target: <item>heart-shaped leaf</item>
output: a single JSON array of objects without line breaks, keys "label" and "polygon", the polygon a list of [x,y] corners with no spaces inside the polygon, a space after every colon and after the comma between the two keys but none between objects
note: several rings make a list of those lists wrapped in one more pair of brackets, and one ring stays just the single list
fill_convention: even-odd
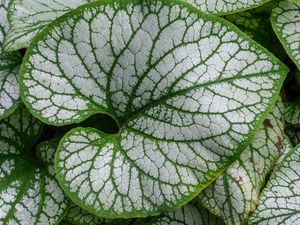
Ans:
[{"label": "heart-shaped leaf", "polygon": [[3,40],[8,28],[7,13],[7,8],[10,0],[0,0],[0,120],[6,117],[14,111],[18,107],[20,95],[19,91],[19,87],[17,79],[18,74],[19,70],[19,66],[21,63],[21,59],[20,55],[16,52],[8,53],[3,52]]},{"label": "heart-shaped leaf", "polygon": [[33,114],[45,122],[54,125],[62,125],[81,121],[96,113],[105,113],[114,117],[119,125],[119,132],[115,134],[107,134],[91,128],[77,128],[71,131],[62,139],[56,157],[56,171],[61,185],[65,191],[76,204],[98,216],[109,217],[136,217],[159,214],[163,211],[174,210],[188,202],[225,170],[247,146],[264,118],[276,100],[287,70],[278,60],[229,23],[214,16],[206,15],[180,1],[132,1],[119,2],[99,1],[80,8],[57,20],[37,37],[27,51],[22,68],[21,86],[23,99]]},{"label": "heart-shaped leaf", "polygon": [[272,12],[271,20],[273,28],[279,39],[289,55],[298,67],[300,70],[300,5],[286,1],[284,1],[279,3],[278,7],[274,8]]},{"label": "heart-shaped leaf", "polygon": [[[34,225],[56,224],[63,216],[66,211],[67,205],[66,199],[56,180],[41,163],[35,161],[31,151],[34,144],[39,135],[41,128],[41,123],[32,117],[26,109],[17,109],[11,116],[5,119],[0,122],[0,200],[0,224],[14,224],[27,225],[36,224]],[[48,145],[44,144],[37,148],[37,152],[43,151]],[[50,147],[46,148],[53,153],[54,149]],[[45,154],[38,154],[44,158]]]},{"label": "heart-shaped leaf", "polygon": [[261,5],[270,1],[271,0],[239,0],[235,1],[221,0],[185,0],[189,3],[190,3],[201,10],[201,11],[209,13],[217,14],[219,15],[230,14],[245,10],[257,7]]},{"label": "heart-shaped leaf", "polygon": [[137,223],[136,225],[140,224],[155,225],[224,225],[223,221],[212,214],[206,209],[201,206],[195,202],[196,203],[190,203],[177,210],[176,212],[171,212],[160,216],[152,220],[148,223]]},{"label": "heart-shaped leaf", "polygon": [[289,153],[287,155],[284,159],[281,164],[277,169],[272,175],[266,187],[263,191],[260,198],[260,203],[251,218],[251,224],[273,225],[276,224],[284,225],[299,224],[300,218],[300,172],[300,146],[298,146]]},{"label": "heart-shaped leaf", "polygon": [[74,9],[81,5],[88,3],[93,0],[40,0],[10,0],[12,1],[9,8],[10,28],[8,33],[5,39],[5,43],[4,45],[5,49],[10,51],[28,47],[31,42],[33,37],[41,30],[50,23],[57,18]]},{"label": "heart-shaped leaf", "polygon": [[255,208],[259,198],[260,191],[264,184],[267,174],[271,171],[274,164],[278,158],[283,147],[282,141],[284,137],[283,132],[284,127],[283,114],[283,106],[281,102],[278,102],[276,106],[261,126],[259,131],[249,147],[245,150],[237,161],[229,167],[225,173],[221,176],[199,196],[204,206],[225,220],[226,224],[244,224],[247,220],[251,211]]}]

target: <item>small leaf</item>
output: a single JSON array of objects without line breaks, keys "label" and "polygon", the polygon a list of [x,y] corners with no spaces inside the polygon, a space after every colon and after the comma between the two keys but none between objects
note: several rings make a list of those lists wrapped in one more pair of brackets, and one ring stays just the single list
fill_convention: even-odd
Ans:
[{"label": "small leaf", "polygon": [[195,203],[190,203],[175,211],[177,212],[171,212],[158,217],[154,219],[150,222],[145,224],[150,225],[224,225],[223,221],[212,214],[206,209],[200,206],[199,204]]},{"label": "small leaf", "polygon": [[239,0],[235,1],[221,0],[185,0],[189,3],[193,5],[199,9],[204,12],[216,14],[220,15],[229,14],[235,13],[241,11],[257,7],[261,5],[270,1],[271,0]]},{"label": "small leaf", "polygon": [[33,37],[46,26],[50,23],[57,18],[74,9],[81,5],[88,3],[90,0],[46,0],[10,0],[12,1],[9,8],[10,24],[10,28],[8,33],[5,39],[5,43],[4,45],[5,49],[10,51],[28,47],[31,42]]},{"label": "small leaf", "polygon": [[285,118],[286,122],[287,122],[293,125],[300,125],[300,101],[297,101],[293,102],[286,102],[284,103],[285,107]]},{"label": "small leaf", "polygon": [[251,224],[271,225],[278,224],[284,225],[299,224],[300,218],[300,172],[300,145],[291,151],[283,160],[280,167],[273,173],[266,187],[263,191],[260,198],[260,203],[251,218]]},{"label": "small leaf", "polygon": [[100,217],[140,217],[159,214],[165,211],[174,210],[188,202],[225,170],[246,147],[254,135],[263,119],[275,102],[287,71],[286,67],[270,54],[229,23],[216,17],[204,14],[180,1],[133,1],[109,2],[100,1],[80,8],[60,18],[38,36],[28,50],[22,68],[21,83],[23,99],[33,114],[48,124],[61,125],[80,122],[97,113],[105,113],[115,118],[120,130],[115,134],[107,134],[91,128],[77,128],[69,132],[60,143],[55,161],[56,171],[61,185],[75,204]]},{"label": "small leaf", "polygon": [[251,211],[255,208],[259,198],[260,191],[264,184],[267,174],[271,171],[274,164],[283,149],[283,131],[284,127],[283,118],[283,107],[281,102],[278,102],[276,106],[261,126],[259,131],[249,147],[245,150],[237,161],[229,167],[225,173],[221,176],[199,196],[202,204],[217,215],[224,219],[226,224],[244,224],[247,220]]},{"label": "small leaf", "polygon": [[41,128],[41,123],[35,119],[24,109],[18,109],[9,117],[0,122],[0,144],[1,148],[0,153],[0,224],[17,224],[21,225],[26,224],[42,225],[49,224],[57,224],[62,217],[66,213],[67,203],[65,197],[62,191],[54,177],[48,173],[47,169],[43,167],[40,163],[36,162],[31,150],[36,140],[39,136]]},{"label": "small leaf", "polygon": [[10,0],[0,0],[0,120],[6,117],[14,111],[18,107],[20,95],[19,91],[19,87],[17,78],[19,70],[19,66],[22,60],[20,56],[17,52],[7,53],[3,52],[3,40],[8,28],[7,13],[7,8]]},{"label": "small leaf", "polygon": [[287,1],[284,1],[279,3],[278,7],[274,8],[272,12],[271,20],[273,28],[279,39],[284,47],[291,58],[295,63],[300,70],[300,5],[295,4]]}]

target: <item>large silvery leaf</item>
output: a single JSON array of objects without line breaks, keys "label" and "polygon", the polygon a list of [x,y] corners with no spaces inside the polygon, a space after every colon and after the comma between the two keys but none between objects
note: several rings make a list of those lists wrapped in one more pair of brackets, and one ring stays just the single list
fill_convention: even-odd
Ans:
[{"label": "large silvery leaf", "polygon": [[279,39],[289,55],[298,67],[300,70],[300,5],[286,1],[284,1],[279,3],[278,7],[274,8],[272,13],[271,20],[273,28]]},{"label": "large silvery leaf", "polygon": [[186,1],[199,9],[204,12],[216,14],[221,15],[234,13],[240,11],[246,10],[248,9],[257,7],[265,3],[271,1],[269,0],[233,0],[235,1],[229,0],[186,0]]},{"label": "large silvery leaf", "polygon": [[221,176],[202,193],[199,197],[205,207],[225,220],[226,224],[244,224],[247,220],[251,211],[253,211],[259,199],[260,191],[264,184],[267,175],[270,171],[280,154],[282,147],[284,123],[282,118],[283,112],[283,107],[281,102],[279,102],[261,126],[259,131],[248,148],[244,151],[238,160],[228,168],[226,172]]},{"label": "large silvery leaf", "polygon": [[147,223],[137,223],[136,225],[146,224],[147,225],[224,225],[224,222],[219,218],[218,218],[212,214],[206,209],[200,206],[199,204],[195,203],[189,203],[176,211],[165,214],[162,215],[154,219]]},{"label": "large silvery leaf", "polygon": [[11,0],[12,2],[9,8],[10,28],[8,33],[5,39],[5,46],[4,46],[6,50],[15,50],[28,47],[33,37],[42,29],[50,23],[57,18],[74,9],[81,5],[88,3],[93,0],[32,0]]},{"label": "large silvery leaf", "polygon": [[[64,195],[55,178],[48,172],[47,167],[42,166],[43,164],[36,161],[31,151],[34,144],[39,135],[42,124],[32,117],[26,109],[17,109],[11,116],[5,119],[0,122],[0,213],[0,224],[36,225],[55,224],[61,219],[65,212],[67,207],[67,203]],[[45,145],[38,148],[37,152],[45,148]],[[42,156],[46,154],[38,154]]]},{"label": "large silvery leaf", "polygon": [[277,168],[275,172],[271,177],[266,187],[263,191],[261,196],[260,203],[251,218],[251,224],[271,225],[275,224],[288,225],[295,224],[299,224],[300,220],[300,173],[299,175],[300,167],[300,146],[298,146],[291,151],[281,163],[281,166]]},{"label": "large silvery leaf", "polygon": [[184,3],[175,1],[139,1],[117,3],[103,2],[99,1],[76,10],[56,21],[36,38],[27,52],[22,69],[21,83],[23,99],[34,115],[49,124],[58,125],[79,122],[96,113],[105,113],[114,117],[119,125],[119,131],[115,134],[108,134],[92,128],[78,128],[71,131],[61,140],[56,157],[56,171],[61,185],[65,191],[76,204],[100,217],[125,217],[155,215],[163,211],[176,209],[189,201],[218,176],[246,147],[269,110],[275,102],[287,70],[279,61],[229,23],[214,16],[206,15]]},{"label": "large silvery leaf", "polygon": [[17,79],[19,68],[20,63],[21,65],[21,58],[17,52],[9,53],[5,53],[2,46],[5,35],[8,29],[7,12],[8,5],[10,0],[0,0],[0,120],[7,116],[15,110],[18,106],[20,96],[19,92],[19,88]]}]

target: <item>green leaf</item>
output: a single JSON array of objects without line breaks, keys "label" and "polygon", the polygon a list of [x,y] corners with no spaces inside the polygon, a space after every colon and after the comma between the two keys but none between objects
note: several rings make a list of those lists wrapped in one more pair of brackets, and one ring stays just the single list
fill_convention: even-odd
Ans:
[{"label": "green leaf", "polygon": [[59,17],[65,14],[81,5],[88,3],[93,0],[46,0],[12,0],[9,9],[9,18],[10,28],[8,33],[5,39],[5,45],[4,43],[5,50],[10,51],[28,47],[31,42],[33,37],[46,26],[54,20]]},{"label": "green leaf", "polygon": [[259,198],[260,191],[264,184],[267,174],[271,171],[274,164],[280,154],[281,149],[283,149],[282,143],[283,139],[284,122],[282,117],[283,113],[283,106],[281,102],[278,102],[276,106],[265,120],[256,136],[249,147],[245,150],[237,161],[229,167],[225,173],[221,176],[202,193],[199,197],[203,205],[220,217],[223,218],[226,224],[244,224],[247,220],[251,211],[255,208]]},{"label": "green leaf", "polygon": [[300,5],[300,0],[287,0],[294,3]]},{"label": "green leaf", "polygon": [[117,2],[102,1],[82,7],[57,20],[34,40],[26,54],[22,68],[21,85],[23,99],[33,114],[48,124],[59,125],[79,122],[96,113],[110,114],[119,123],[119,131],[115,134],[107,134],[91,128],[78,128],[71,131],[62,139],[56,157],[56,171],[61,185],[70,198],[79,206],[100,217],[139,217],[158,214],[165,211],[174,210],[187,203],[226,169],[247,146],[264,118],[277,99],[279,90],[288,70],[283,64],[231,24],[217,17],[204,14],[187,4],[177,1],[132,1]]},{"label": "green leaf", "polygon": [[[17,224],[22,225],[26,224],[35,225],[56,224],[63,217],[67,207],[66,199],[56,180],[41,163],[36,161],[32,151],[33,146],[39,135],[42,126],[40,122],[33,118],[25,108],[18,109],[9,117],[0,122],[0,144],[1,148],[0,153],[0,224]],[[43,148],[39,147],[37,151]]]},{"label": "green leaf", "polygon": [[263,191],[260,198],[260,203],[251,218],[251,223],[254,224],[272,225],[277,224],[285,225],[298,224],[300,215],[300,192],[299,194],[300,186],[300,159],[300,145],[291,151],[282,162],[280,167],[273,173],[266,187]]},{"label": "green leaf", "polygon": [[8,28],[7,13],[7,9],[9,2],[8,0],[0,0],[0,120],[6,117],[14,111],[18,107],[20,95],[19,91],[19,87],[17,79],[18,74],[19,70],[19,66],[21,63],[21,59],[20,55],[16,52],[9,53],[5,53],[2,46],[4,37],[6,34]]},{"label": "green leaf", "polygon": [[186,1],[199,9],[204,12],[216,14],[221,15],[230,14],[249,9],[258,7],[259,6],[270,1],[271,0],[239,0],[235,1],[221,0],[186,0]]},{"label": "green leaf", "polygon": [[300,125],[300,101],[297,101],[293,102],[286,102],[284,103],[285,107],[285,118],[286,122],[287,122],[293,125]]},{"label": "green leaf", "polygon": [[206,209],[196,203],[190,203],[175,211],[177,212],[171,212],[160,216],[154,219],[150,222],[145,224],[150,225],[224,225],[223,221],[212,214]]},{"label": "green leaf", "polygon": [[274,30],[282,44],[291,58],[295,63],[300,70],[300,5],[295,4],[287,1],[284,1],[279,3],[278,7],[274,8],[272,12],[271,18],[271,22]]}]

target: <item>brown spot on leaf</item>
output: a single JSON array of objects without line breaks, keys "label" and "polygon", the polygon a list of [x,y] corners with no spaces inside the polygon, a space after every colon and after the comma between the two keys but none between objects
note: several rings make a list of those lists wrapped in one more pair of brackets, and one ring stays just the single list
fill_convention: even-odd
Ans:
[{"label": "brown spot on leaf", "polygon": [[270,119],[265,119],[263,123],[264,125],[265,126],[271,128],[273,128],[273,124],[272,126]]},{"label": "brown spot on leaf", "polygon": [[299,18],[299,15],[295,15],[294,18]]},{"label": "brown spot on leaf", "polygon": [[278,142],[277,140],[276,146],[279,151],[283,149],[284,148],[283,143],[281,137],[277,136]]},{"label": "brown spot on leaf", "polygon": [[239,184],[243,182],[243,177],[242,176],[238,176],[235,180],[236,183]]}]

